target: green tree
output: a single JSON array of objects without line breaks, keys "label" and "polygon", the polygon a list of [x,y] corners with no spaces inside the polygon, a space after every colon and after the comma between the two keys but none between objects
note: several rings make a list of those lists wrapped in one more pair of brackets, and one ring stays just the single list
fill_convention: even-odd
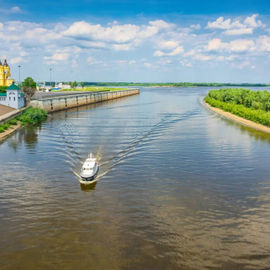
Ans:
[{"label": "green tree", "polygon": [[83,89],[85,85],[85,84],[86,83],[82,82],[80,84]]},{"label": "green tree", "polygon": [[76,88],[78,85],[78,84],[75,80],[72,84],[72,88]]},{"label": "green tree", "polygon": [[28,77],[22,82],[22,86],[25,87],[36,88],[36,82],[30,77]]},{"label": "green tree", "polygon": [[22,90],[21,88],[22,92],[25,94],[27,105],[30,102],[31,98],[35,93],[36,89],[36,83],[31,77],[27,77],[22,83]]}]

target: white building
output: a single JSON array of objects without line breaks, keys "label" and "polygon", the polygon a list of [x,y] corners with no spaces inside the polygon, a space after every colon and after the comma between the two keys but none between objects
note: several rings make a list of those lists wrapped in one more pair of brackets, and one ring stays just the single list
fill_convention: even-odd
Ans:
[{"label": "white building", "polygon": [[17,109],[21,108],[25,106],[25,99],[24,95],[20,90],[20,88],[13,83],[7,88],[6,93],[0,93],[0,104],[11,107]]}]

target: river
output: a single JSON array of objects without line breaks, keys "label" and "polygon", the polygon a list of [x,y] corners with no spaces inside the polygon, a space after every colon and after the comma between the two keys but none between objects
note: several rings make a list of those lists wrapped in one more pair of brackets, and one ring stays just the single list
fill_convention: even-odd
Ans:
[{"label": "river", "polygon": [[[78,108],[52,114],[40,127],[21,129],[0,145],[0,269],[149,269],[265,269],[270,266],[270,136],[229,121],[206,109],[202,104],[202,98],[210,88],[141,88],[141,94],[116,100]],[[91,151],[97,155],[101,165],[97,184],[87,187],[81,186],[77,176],[83,161]]]}]

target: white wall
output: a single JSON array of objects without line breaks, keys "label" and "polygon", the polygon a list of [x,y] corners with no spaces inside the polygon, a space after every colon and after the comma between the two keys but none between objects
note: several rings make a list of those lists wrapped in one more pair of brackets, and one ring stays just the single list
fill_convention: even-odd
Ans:
[{"label": "white wall", "polygon": [[0,96],[0,104],[2,104],[6,106],[12,107],[13,108],[18,109],[25,106],[24,99],[23,95],[22,97],[20,91],[14,90],[7,90],[7,94],[6,97]]}]

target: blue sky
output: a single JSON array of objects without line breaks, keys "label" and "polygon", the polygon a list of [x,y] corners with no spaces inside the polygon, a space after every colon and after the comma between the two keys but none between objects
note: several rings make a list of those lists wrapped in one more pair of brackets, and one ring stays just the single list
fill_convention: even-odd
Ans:
[{"label": "blue sky", "polygon": [[185,81],[196,82],[270,82],[269,72],[270,68],[270,3],[266,1],[230,1],[201,1],[197,0],[183,1],[160,1],[120,0],[116,1],[102,0],[98,1],[94,0],[74,1],[67,0],[27,1],[0,1],[0,59],[7,58],[12,68],[12,77],[18,80],[18,65],[22,66],[21,71],[22,77],[31,76],[37,80],[49,80],[49,69],[53,68],[53,79],[60,81],[64,80],[91,81],[118,81],[171,82]]}]

